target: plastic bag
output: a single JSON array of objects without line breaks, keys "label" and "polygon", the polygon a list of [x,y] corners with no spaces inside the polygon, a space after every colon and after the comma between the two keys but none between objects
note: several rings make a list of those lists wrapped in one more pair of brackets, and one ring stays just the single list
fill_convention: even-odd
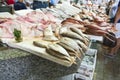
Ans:
[{"label": "plastic bag", "polygon": [[117,39],[114,33],[112,32],[107,32],[109,33],[104,36],[103,37],[103,45],[111,48],[115,47],[117,44]]}]

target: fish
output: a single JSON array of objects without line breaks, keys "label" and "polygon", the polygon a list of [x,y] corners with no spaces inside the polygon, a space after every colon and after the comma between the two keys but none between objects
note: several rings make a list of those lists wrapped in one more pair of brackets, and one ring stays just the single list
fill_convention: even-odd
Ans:
[{"label": "fish", "polygon": [[61,32],[60,30],[60,35],[62,35],[64,37],[68,37],[73,39],[77,39],[83,42],[84,42],[84,39],[79,35],[78,34],[68,30],[69,31]]},{"label": "fish", "polygon": [[70,27],[70,30],[78,34],[83,38],[84,38],[84,36],[81,30],[77,28],[73,27]]},{"label": "fish", "polygon": [[63,60],[67,60],[67,61],[71,62],[71,58],[66,56],[59,55],[59,53],[53,50],[47,48],[46,51],[47,53],[53,56]]},{"label": "fish", "polygon": [[56,54],[59,53],[58,55],[70,57],[70,56],[66,50],[61,46],[57,44],[50,44],[47,46],[47,50],[48,49],[52,50],[56,52]]},{"label": "fish", "polygon": [[62,59],[72,62],[71,58],[67,51],[61,46],[57,44],[49,44],[47,48],[46,47],[46,52],[51,55],[56,57]]},{"label": "fish", "polygon": [[82,52],[80,47],[79,46],[73,39],[67,37],[63,37],[59,40],[61,41],[57,44],[59,44],[65,48],[66,49],[70,51],[75,52],[75,56],[76,55],[79,57],[83,56],[82,55],[80,55],[84,53]]},{"label": "fish", "polygon": [[77,28],[73,27],[70,27],[70,30],[78,34],[84,39],[84,42],[87,46],[89,42],[89,39],[85,37],[88,35],[85,36],[81,30]]},{"label": "fish", "polygon": [[43,48],[47,48],[48,44],[50,44],[50,42],[44,41],[33,41],[33,45]]},{"label": "fish", "polygon": [[43,40],[50,41],[57,41],[58,39],[54,34],[52,30],[52,28],[50,24],[46,29],[45,27],[45,30],[43,32]]},{"label": "fish", "polygon": [[61,26],[59,25],[60,26],[56,27],[55,31],[55,35],[59,40],[60,38],[60,33],[59,35]]},{"label": "fish", "polygon": [[64,44],[64,43],[58,42],[60,43],[56,43],[58,44],[64,48],[68,51],[70,52],[72,52],[68,55],[78,57],[78,53],[72,48],[67,45]]},{"label": "fish", "polygon": [[77,43],[82,49],[84,53],[88,50],[88,46],[87,46],[82,42],[78,40],[75,40]]},{"label": "fish", "polygon": [[90,37],[86,34],[83,34],[83,35],[87,40],[88,38],[89,43],[91,41]]}]

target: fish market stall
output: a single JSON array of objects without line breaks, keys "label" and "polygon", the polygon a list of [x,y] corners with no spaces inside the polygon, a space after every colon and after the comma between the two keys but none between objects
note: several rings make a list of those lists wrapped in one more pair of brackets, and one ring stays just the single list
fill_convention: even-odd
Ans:
[{"label": "fish market stall", "polygon": [[[50,13],[44,11],[46,10],[41,11],[41,10],[32,11],[32,10],[29,12],[25,14],[27,15],[18,15],[15,19],[11,18],[6,18],[6,20],[4,23],[4,18],[0,25],[1,27],[1,33],[0,38],[1,36],[1,41],[11,47],[16,48],[30,52],[36,55],[52,61],[69,67],[73,64],[75,64],[77,59],[78,59],[81,61],[84,56],[86,51],[87,51],[90,41],[87,35],[83,34],[81,30],[80,29],[71,27],[69,28],[64,25],[61,24],[61,20],[59,18],[53,17],[55,16]],[[74,6],[74,8],[72,10],[76,8]],[[74,15],[76,13],[75,11]],[[71,18],[70,20],[72,20]],[[69,21],[69,18],[68,19]]]},{"label": "fish market stall", "polygon": [[[52,79],[53,78],[57,78],[74,73],[75,72],[76,72],[81,62],[82,56],[84,56],[85,53],[80,54],[82,53],[80,52],[75,52],[70,46],[71,50],[71,55],[72,53],[72,51],[76,53],[77,54],[72,54],[73,58],[71,57],[70,56],[67,51],[58,45],[56,44],[65,44],[64,41],[64,39],[72,41],[73,44],[69,44],[69,46],[71,45],[75,45],[79,46],[71,39],[67,38],[61,38],[58,42],[58,40],[51,31],[51,27],[51,26],[45,29],[46,32],[49,31],[48,33],[50,33],[49,36],[53,36],[51,40],[45,45],[52,44],[54,40],[55,40],[54,44],[47,47],[43,47],[41,48],[37,46],[35,46],[37,42],[37,44],[38,44],[43,41],[45,43],[41,38],[37,36],[33,37],[34,34],[31,33],[31,34],[28,33],[23,31],[22,34],[24,34],[21,42],[21,37],[17,34],[16,35],[20,37],[17,39],[13,38],[13,36],[11,32],[11,30],[16,31],[14,28],[8,27],[7,27],[8,25],[16,28],[16,27],[22,30],[24,29],[24,30],[26,29],[22,27],[29,25],[33,26],[36,24],[32,24],[25,21],[24,23],[13,19],[7,18],[5,20],[1,21],[2,25],[0,25],[5,27],[0,29],[2,34],[1,37],[1,46],[8,46],[8,49],[0,51],[1,55],[1,73],[4,73],[0,76],[2,80],[6,79],[4,80],[10,79],[8,80],[31,79],[38,79],[36,78],[48,80],[48,78]],[[63,51],[62,57],[55,56],[50,54],[46,53],[46,48],[48,49],[48,51],[53,47],[53,51],[54,49],[59,51],[58,49],[54,48],[54,46],[55,45]],[[65,28],[61,29],[61,33],[62,35]],[[80,58],[77,62],[76,59],[78,57]],[[44,35],[47,36],[48,36],[47,32],[46,35],[44,31]],[[33,46],[33,41],[37,41],[34,44]],[[48,39],[47,40],[51,38],[46,38],[44,37],[44,39]],[[26,37],[27,34],[29,34],[30,35]],[[16,42],[16,40],[20,41],[20,42]],[[45,74],[42,77],[41,75]],[[38,76],[39,76],[40,74],[40,77],[35,77]],[[78,37],[78,41],[79,43],[79,39]],[[16,25],[19,24],[20,26]],[[60,52],[58,55],[61,54]],[[56,64],[57,62],[59,64]],[[67,72],[62,72],[65,71]],[[5,30],[5,34],[4,32]],[[63,36],[65,36],[64,34]],[[77,49],[76,47],[75,49]],[[55,61],[56,63],[54,63]],[[7,22],[4,22],[5,21]],[[39,31],[38,32],[39,34]],[[21,50],[18,50],[19,49]],[[33,54],[35,55],[32,55]],[[35,56],[36,55],[38,56]],[[39,56],[41,57],[38,57]],[[43,59],[44,58],[46,59]],[[64,59],[61,59],[62,58]],[[51,62],[52,61],[54,62]],[[47,76],[49,77],[46,77]]]},{"label": "fish market stall", "polygon": [[[0,75],[1,79],[6,80],[28,80],[38,80],[36,79],[45,80],[74,80],[75,78],[80,77],[86,80],[92,80],[94,72],[96,62],[97,54],[97,50],[95,49],[91,49],[90,47],[92,43],[91,39],[87,34],[97,35],[98,36],[102,36],[107,33],[104,29],[99,27],[100,26],[108,26],[109,24],[103,19],[99,17],[96,17],[96,14],[87,11],[83,9],[83,10],[80,9],[70,5],[67,5],[63,4],[63,5],[56,8],[50,9],[32,10],[24,11],[26,10],[16,11],[15,14],[15,18],[1,18],[0,23],[0,34],[1,46],[4,46],[8,48],[5,51],[4,49],[0,51],[1,59],[0,63],[2,66],[0,70],[2,74]],[[105,15],[101,15],[101,16],[106,17]],[[78,76],[77,73],[82,75]],[[12,16],[14,15],[9,15]]]}]

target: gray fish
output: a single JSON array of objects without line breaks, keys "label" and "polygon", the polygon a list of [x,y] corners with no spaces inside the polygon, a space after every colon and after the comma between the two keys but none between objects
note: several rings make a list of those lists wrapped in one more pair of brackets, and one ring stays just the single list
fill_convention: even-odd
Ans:
[{"label": "gray fish", "polygon": [[72,62],[73,62],[73,61],[68,52],[61,46],[57,44],[49,44],[47,48],[46,47],[46,52],[51,55],[61,59],[66,60]]},{"label": "gray fish", "polygon": [[77,39],[83,42],[84,42],[84,39],[79,35],[78,34],[71,31],[68,31],[60,33],[62,36],[67,37],[74,39]]},{"label": "gray fish", "polygon": [[84,43],[87,45],[89,43],[89,39],[85,37],[88,35],[85,36],[83,32],[79,29],[74,27],[70,27],[70,30],[78,34],[84,39]]},{"label": "gray fish", "polygon": [[84,37],[84,36],[81,30],[77,28],[73,27],[70,27],[70,31],[71,30],[76,33],[79,34],[83,39]]},{"label": "gray fish", "polygon": [[70,56],[66,50],[61,46],[57,44],[49,44],[47,47],[47,48],[56,52],[60,54],[58,55],[62,55],[65,56],[70,57]]},{"label": "gray fish", "polygon": [[46,51],[47,53],[58,58],[63,59],[61,60],[66,60],[70,62],[72,62],[70,57],[65,56],[61,55],[57,52],[51,49],[47,48]]},{"label": "gray fish", "polygon": [[74,49],[63,43],[59,42],[60,43],[56,43],[58,44],[64,48],[68,51],[72,52],[74,53],[68,55],[73,56],[79,57],[78,56],[78,54]]},{"label": "gray fish", "polygon": [[64,48],[68,49],[73,52],[77,52],[76,56],[77,54],[80,58],[82,55],[80,55],[84,53],[82,52],[80,47],[79,46],[73,39],[65,37],[64,37],[60,39],[60,43],[58,44],[62,44],[60,45],[64,46]]},{"label": "gray fish", "polygon": [[43,48],[47,48],[48,44],[49,43],[38,41],[33,41],[33,44],[36,46]]},{"label": "gray fish", "polygon": [[86,52],[88,50],[88,46],[87,46],[82,42],[78,40],[75,40],[80,47],[82,48],[83,52]]}]

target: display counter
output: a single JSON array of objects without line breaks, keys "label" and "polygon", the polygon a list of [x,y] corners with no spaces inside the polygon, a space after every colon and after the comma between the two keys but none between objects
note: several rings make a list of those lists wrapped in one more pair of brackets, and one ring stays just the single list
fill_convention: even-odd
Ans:
[{"label": "display counter", "polygon": [[[77,64],[74,64],[70,67],[66,67],[59,64],[53,62],[46,59],[44,59],[35,55],[32,54],[25,51],[19,50],[20,49],[6,48],[0,47],[1,51],[0,49],[0,76],[1,80],[75,80],[76,74],[77,73],[81,74],[80,73],[80,63],[82,62],[77,62]],[[91,75],[90,78],[94,77],[93,76],[94,70],[95,69],[96,57],[95,57],[93,62],[94,62],[92,67],[92,69],[90,64],[90,66],[88,65],[90,70],[91,68],[93,72],[89,75]],[[81,64],[85,66],[86,63],[84,62]],[[83,59],[85,61],[89,59]],[[88,51],[87,53],[89,53]]]},{"label": "display counter", "polygon": [[8,48],[9,49],[4,49],[1,47],[2,50],[0,50],[0,78],[2,80],[56,80],[63,76],[69,75],[77,71],[78,68],[80,64],[75,64],[70,67],[66,67],[55,63],[51,61],[47,60],[37,56],[33,55],[32,54],[21,50]]}]

